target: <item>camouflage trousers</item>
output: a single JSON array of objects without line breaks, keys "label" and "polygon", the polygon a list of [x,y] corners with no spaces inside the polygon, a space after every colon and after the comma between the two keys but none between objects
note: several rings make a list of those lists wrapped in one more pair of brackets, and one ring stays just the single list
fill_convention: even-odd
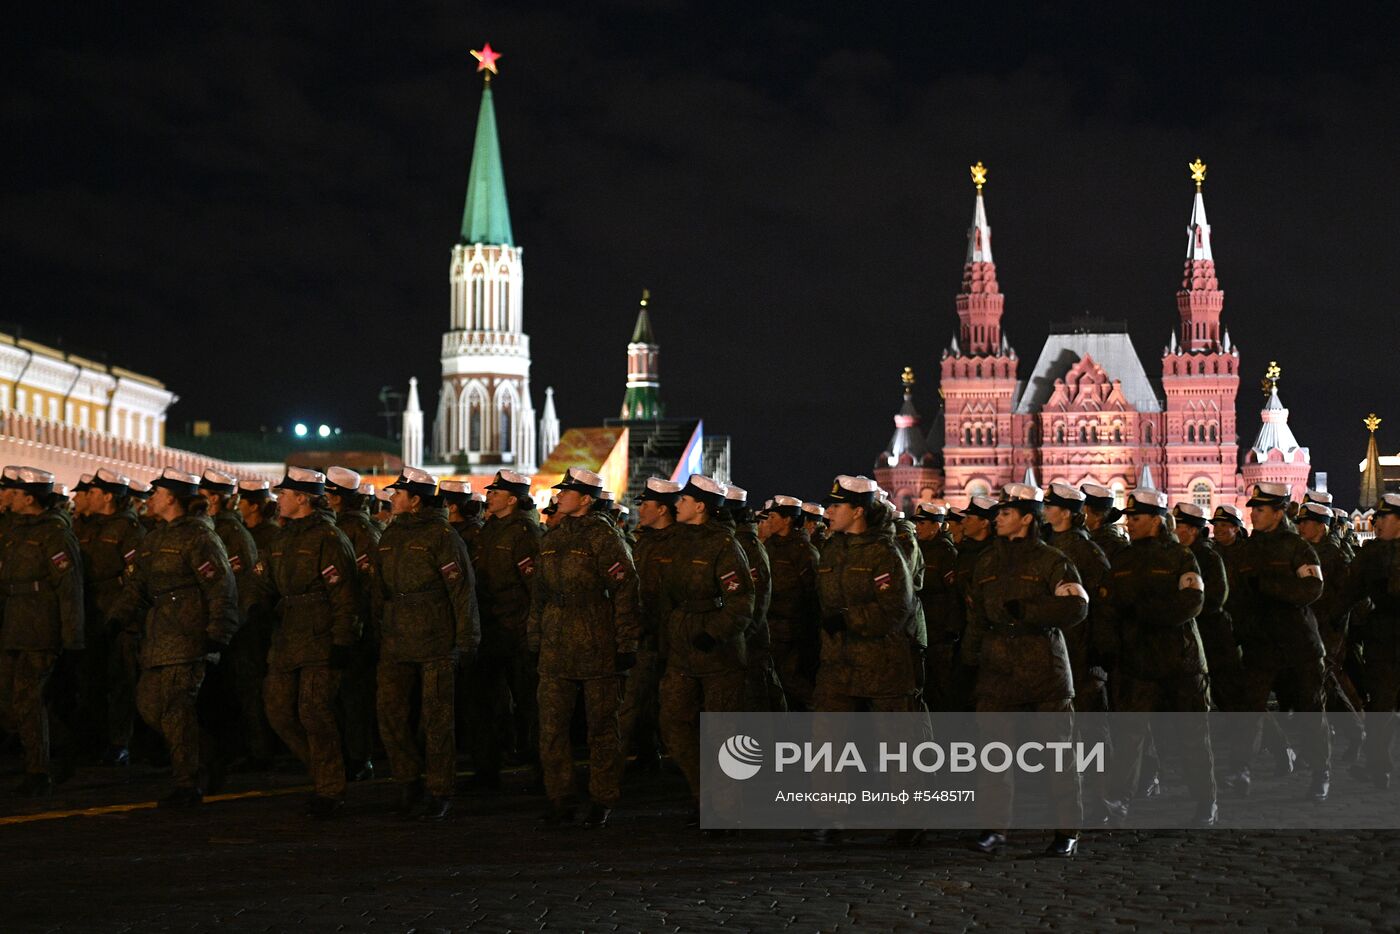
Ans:
[{"label": "camouflage trousers", "polygon": [[497,776],[501,767],[503,747],[513,749],[525,760],[535,761],[539,748],[539,732],[537,656],[521,647],[517,650],[502,654],[479,655],[474,665],[467,696],[473,765],[479,775]]},{"label": "camouflage trousers", "polygon": [[638,649],[636,666],[627,672],[619,714],[619,730],[624,753],[634,749],[640,755],[656,756],[658,746],[658,731],[659,655],[654,649]]},{"label": "camouflage trousers", "polygon": [[268,721],[287,747],[308,769],[311,775],[316,796],[340,799],[345,794],[346,778],[340,737],[334,714],[334,705],[343,673],[323,665],[305,667],[290,671],[270,671],[262,684]]},{"label": "camouflage trousers", "polygon": [[377,654],[376,648],[369,636],[364,636],[354,647],[349,665],[343,673],[336,700],[337,719],[341,726],[345,756],[351,762],[359,764],[372,759],[375,747]]},{"label": "camouflage trousers", "polygon": [[698,797],[700,789],[699,733],[701,711],[728,712],[743,710],[746,671],[742,670],[699,676],[686,675],[669,668],[661,679],[659,691],[661,733],[669,754],[685,776],[692,795]]},{"label": "camouflage trousers", "polygon": [[169,751],[175,786],[183,788],[198,787],[199,777],[201,733],[197,710],[198,696],[205,677],[206,663],[200,661],[147,668],[142,671],[137,685],[136,706],[145,722],[163,738]]},{"label": "camouflage trousers", "polygon": [[937,712],[954,712],[967,711],[973,708],[972,696],[975,683],[975,669],[971,669],[961,663],[958,656],[959,646],[956,642],[931,643],[925,651],[925,674],[924,701],[929,710]]},{"label": "camouflage trousers", "polygon": [[264,699],[264,681],[267,675],[267,657],[270,646],[269,621],[265,612],[255,610],[249,612],[245,625],[236,632],[226,654],[232,670],[233,690],[238,711],[243,752],[254,759],[267,760],[273,757],[276,746]]},{"label": "camouflage trousers", "polygon": [[771,656],[768,651],[754,650],[749,653],[745,678],[744,710],[758,712],[787,712],[787,705],[784,691]]},{"label": "camouflage trousers", "polygon": [[[425,774],[427,792],[436,797],[451,797],[455,791],[456,778],[455,715],[454,711],[456,662],[449,657],[420,662],[389,660],[381,658],[377,672],[377,706],[380,734],[386,748],[395,782],[411,783]],[[421,728],[425,738],[425,745],[421,750],[410,721],[414,690],[420,692]]]},{"label": "camouflage trousers", "polygon": [[[1214,774],[1214,755],[1209,728],[1208,712],[1210,695],[1205,674],[1184,674],[1174,677],[1148,680],[1125,674],[1114,674],[1118,684],[1114,694],[1114,707],[1119,713],[1113,724],[1113,753],[1107,785],[1109,799],[1126,805],[1139,788],[1144,751],[1150,737],[1155,740],[1158,755],[1175,753],[1181,756],[1183,773],[1191,796],[1200,805],[1216,802],[1217,790]],[[1152,733],[1150,715],[1154,712],[1198,713],[1200,722],[1189,729],[1178,729],[1168,744]]]},{"label": "camouflage trousers", "polygon": [[24,752],[26,774],[47,774],[49,770],[49,718],[45,698],[46,688],[55,668],[58,656],[56,652],[22,651],[0,651],[0,725],[19,736]]},{"label": "camouflage trousers", "polygon": [[808,660],[805,656],[799,643],[788,641],[779,641],[775,639],[772,645],[772,656],[778,679],[783,689],[787,708],[793,710],[806,710],[811,708],[813,691],[813,682],[808,669]]},{"label": "camouflage trousers", "polygon": [[[1035,740],[1042,743],[1072,741],[1075,733],[1075,718],[1072,701],[1068,699],[1010,706],[998,703],[995,698],[983,697],[977,703],[978,742],[982,745],[999,742],[1013,749],[1032,737],[1019,737],[1010,717],[997,715],[1009,712],[1056,714],[1048,723],[1037,722]],[[980,820],[987,829],[1003,832],[1011,826],[1016,781],[1013,769],[998,772],[979,770],[977,784],[977,809]],[[1083,820],[1080,773],[1072,769],[1049,769],[1044,774],[1048,781],[1059,833],[1076,837]]]},{"label": "camouflage trousers", "polygon": [[574,795],[574,776],[570,729],[579,691],[583,692],[589,756],[589,794],[592,801],[612,808],[620,798],[620,785],[624,761],[618,722],[621,690],[617,676],[608,676],[580,681],[540,675],[537,695],[540,721],[540,760],[546,794],[551,801],[567,801]]},{"label": "camouflage trousers", "polygon": [[[819,669],[813,696],[813,710],[818,713],[837,712],[916,713],[923,711],[922,700],[911,690],[908,694],[874,697],[847,694],[847,687],[828,676],[824,677]],[[839,826],[846,812],[846,806],[829,803],[839,793],[847,791],[848,777],[841,772],[819,771],[813,774],[812,788],[828,795],[828,801],[815,803],[812,809],[826,822]],[[831,743],[838,749],[851,738],[841,734],[831,718],[817,717],[813,730],[814,744]],[[923,739],[932,739],[926,718]],[[896,792],[894,774],[890,773],[890,789]]]}]

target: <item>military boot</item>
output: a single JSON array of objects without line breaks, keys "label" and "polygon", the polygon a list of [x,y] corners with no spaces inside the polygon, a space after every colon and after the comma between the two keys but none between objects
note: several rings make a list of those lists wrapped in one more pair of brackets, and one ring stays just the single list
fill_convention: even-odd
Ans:
[{"label": "military boot", "polygon": [[1330,787],[1330,769],[1320,769],[1314,771],[1307,796],[1310,800],[1320,803],[1326,801],[1329,795]]},{"label": "military boot", "polygon": [[157,801],[160,808],[172,808],[193,807],[201,804],[203,797],[201,791],[195,787],[177,787]]},{"label": "military boot", "polygon": [[973,844],[973,848],[984,853],[994,853],[1005,847],[1007,840],[1005,833],[990,831],[983,831],[976,839]]},{"label": "military boot", "polygon": [[401,786],[399,803],[394,812],[400,816],[407,818],[412,814],[424,797],[424,785],[422,779],[416,779]]},{"label": "military boot", "polygon": [[599,829],[606,827],[613,808],[594,801],[590,807],[588,813],[583,822],[584,828]]},{"label": "military boot", "polygon": [[1077,853],[1079,841],[1079,837],[1057,832],[1052,842],[1047,848],[1045,855],[1056,858],[1073,858]]},{"label": "military boot", "polygon": [[447,816],[451,809],[451,799],[447,797],[428,796],[424,811],[419,816],[419,821],[441,821]]}]

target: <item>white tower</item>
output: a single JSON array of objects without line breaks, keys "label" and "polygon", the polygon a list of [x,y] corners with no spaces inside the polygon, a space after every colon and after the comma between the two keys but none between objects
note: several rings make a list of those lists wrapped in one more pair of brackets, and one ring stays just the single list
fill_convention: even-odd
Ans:
[{"label": "white tower", "polygon": [[536,470],[536,418],[529,387],[530,354],[528,337],[523,331],[523,249],[513,241],[490,83],[495,57],[480,58],[486,78],[480,109],[459,242],[453,247],[450,266],[451,328],[443,337],[441,358],[443,375],[434,430],[434,454],[439,461],[465,462],[473,473],[488,473],[505,466],[527,474]]},{"label": "white tower", "polygon": [[552,387],[547,387],[543,413],[540,419],[539,428],[539,450],[538,455],[539,463],[544,463],[559,444],[561,430],[554,403],[554,391]]},{"label": "white tower", "polygon": [[421,467],[423,456],[423,415],[420,405],[416,377],[410,379],[408,396],[403,414],[402,431],[402,447],[401,452],[404,465]]}]

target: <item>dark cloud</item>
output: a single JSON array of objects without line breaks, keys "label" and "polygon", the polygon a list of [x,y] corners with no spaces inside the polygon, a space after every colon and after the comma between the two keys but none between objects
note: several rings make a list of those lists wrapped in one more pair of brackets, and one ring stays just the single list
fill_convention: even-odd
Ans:
[{"label": "dark cloud", "polygon": [[993,169],[987,196],[1010,335],[1027,372],[1050,323],[1086,310],[1127,321],[1150,374],[1173,325],[1191,191],[1183,165],[1198,154],[1211,164],[1208,199],[1229,327],[1245,358],[1239,432],[1253,438],[1254,375],[1277,358],[1297,435],[1347,497],[1365,440],[1358,416],[1391,400],[1389,307],[1400,277],[1388,255],[1397,208],[1397,77],[1380,24],[1358,28],[1359,11],[1266,19],[1240,7],[1124,7],[1102,14],[1059,3],[978,10],[950,4],[889,8],[707,4],[359,4],[328,10],[253,2],[186,9],[35,12],[5,39],[0,234],[7,318],[108,351],[112,359],[162,377],[183,397],[171,419],[242,428],[308,416],[375,431],[378,387],[416,375],[431,384],[447,316],[446,261],[458,227],[480,87],[467,52],[488,38],[504,55],[496,99],[514,227],[527,255],[526,327],[533,337],[535,386],[554,385],[566,424],[598,423],[620,404],[626,342],[641,287],[652,288],[667,407],[735,435],[736,479],[755,490],[814,491],[832,472],[868,470],[891,430],[901,366],[921,374],[918,401],[931,416],[936,362],[949,337],[972,196],[964,166],[981,158]]}]

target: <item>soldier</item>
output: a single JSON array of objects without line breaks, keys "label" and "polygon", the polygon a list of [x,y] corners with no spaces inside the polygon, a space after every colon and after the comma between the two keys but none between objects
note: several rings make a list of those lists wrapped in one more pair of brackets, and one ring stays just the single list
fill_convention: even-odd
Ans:
[{"label": "soldier", "polygon": [[1243,709],[1237,695],[1242,679],[1239,649],[1226,605],[1230,591],[1229,575],[1223,559],[1209,538],[1209,517],[1203,507],[1184,502],[1176,504],[1172,512],[1179,542],[1190,550],[1198,565],[1203,585],[1203,606],[1196,618],[1196,626],[1205,656],[1208,682],[1213,708],[1226,711],[1238,711]]},{"label": "soldier", "polygon": [[148,533],[161,521],[149,511],[149,502],[154,494],[154,488],[150,482],[133,479],[130,485],[130,490],[135,510],[139,520]]},{"label": "soldier", "polygon": [[913,522],[907,519],[902,511],[895,509],[884,489],[877,489],[877,500],[890,515],[891,528],[909,572],[911,587],[915,595],[909,627],[914,639],[914,651],[920,656],[916,668],[919,709],[925,709],[923,698],[925,692],[928,636],[928,627],[919,595],[925,585],[925,566],[922,551],[919,546],[918,534]]},{"label": "soldier", "polygon": [[51,473],[29,467],[18,467],[6,481],[10,520],[0,549],[0,595],[3,599],[3,621],[0,625],[0,720],[8,731],[18,734],[23,749],[25,775],[15,794],[37,796],[50,794],[52,787],[49,756],[49,717],[44,693],[61,653],[84,648],[84,591],[79,544],[66,517],[58,516],[52,506],[55,479]]},{"label": "soldier", "polygon": [[1369,699],[1364,764],[1353,765],[1351,771],[1356,778],[1374,783],[1381,790],[1389,787],[1392,767],[1391,748],[1395,725],[1395,713],[1400,695],[1400,494],[1384,493],[1375,508],[1371,524],[1375,537],[1360,550],[1353,573],[1361,596],[1369,600],[1369,610],[1353,623],[1366,658],[1365,679]]},{"label": "soldier", "polygon": [[541,512],[544,522],[545,532],[549,531],[561,524],[564,517],[558,513],[557,494],[551,494],[550,502]]},{"label": "soldier", "polygon": [[957,584],[957,549],[944,531],[947,515],[946,506],[924,502],[915,507],[913,520],[925,569],[923,586],[917,594],[922,605],[928,633],[924,698],[929,710],[940,711],[962,710],[965,706],[954,687],[958,648],[965,618]]},{"label": "soldier", "polygon": [[820,552],[828,538],[828,528],[825,518],[823,507],[818,503],[809,501],[802,504],[804,528],[812,545]]},{"label": "soldier", "polygon": [[747,491],[731,484],[726,486],[725,502],[716,519],[726,525],[744,552],[754,586],[754,611],[752,621],[745,635],[747,663],[744,710],[786,712],[786,702],[773,661],[771,633],[768,618],[772,589],[772,570],[767,551],[760,540],[754,514],[747,506]]},{"label": "soldier", "polygon": [[[276,737],[267,718],[262,695],[262,686],[267,674],[267,659],[276,618],[271,596],[265,591],[247,605],[244,623],[231,649],[242,649],[233,659],[239,704],[243,713],[244,743],[248,756],[243,764],[248,770],[259,771],[271,766],[276,747]],[[263,563],[264,571],[280,527],[276,497],[266,480],[239,481],[238,509],[257,549],[257,559]]]},{"label": "soldier", "polygon": [[660,645],[665,671],[660,684],[660,729],[670,754],[685,776],[697,808],[690,823],[698,824],[699,771],[699,724],[701,711],[736,711],[744,709],[744,692],[747,664],[745,635],[754,615],[754,582],[744,551],[722,522],[713,521],[724,503],[726,486],[705,475],[691,474],[676,503],[678,527],[675,538],[674,558],[663,582],[662,605],[665,615]]},{"label": "soldier", "polygon": [[[392,494],[388,490],[373,491],[373,501],[371,505],[372,519],[381,532],[386,528],[392,517]],[[371,484],[370,489],[374,490]]]},{"label": "soldier", "polygon": [[816,569],[821,556],[811,542],[802,519],[802,501],[789,495],[778,495],[773,498],[767,522],[770,534],[765,544],[770,565],[772,594],[768,614],[774,664],[790,710],[811,710],[819,647],[819,604],[816,587]]},{"label": "soldier", "polygon": [[268,720],[279,737],[311,773],[315,792],[306,805],[306,814],[316,820],[330,819],[343,807],[346,784],[345,763],[335,717],[335,704],[344,670],[350,665],[360,632],[355,556],[347,537],[335,527],[325,496],[326,476],[314,470],[289,466],[278,487],[278,509],[284,524],[259,574],[277,601],[278,622],[274,630],[263,691]]},{"label": "soldier", "polygon": [[1085,528],[1091,539],[1103,552],[1109,562],[1128,545],[1128,537],[1117,521],[1123,514],[1114,504],[1115,494],[1106,487],[1090,482],[1081,484],[1080,490],[1085,496],[1083,511]]},{"label": "soldier", "polygon": [[[1347,759],[1354,761],[1359,752],[1364,736],[1363,723],[1357,711],[1360,700],[1343,667],[1346,656],[1348,630],[1351,611],[1357,601],[1355,588],[1350,579],[1349,562],[1330,534],[1334,516],[1329,505],[1330,495],[1309,491],[1308,500],[1301,505],[1296,522],[1299,535],[1313,547],[1318,556],[1323,575],[1323,594],[1312,607],[1324,647],[1326,707],[1330,714],[1329,719],[1339,733],[1349,738]],[[1318,496],[1328,496],[1327,501],[1314,500]]]},{"label": "soldier", "polygon": [[135,560],[138,546],[146,533],[131,506],[128,477],[102,467],[87,483],[87,489],[79,494],[86,520],[75,525],[83,558],[86,627],[83,684],[88,692],[86,702],[79,705],[84,717],[97,729],[104,727],[105,749],[102,760],[104,765],[123,766],[129,764],[129,748],[135,719],[135,688],[138,670],[135,634],[109,631],[105,623],[122,590],[126,573]]},{"label": "soldier", "polygon": [[527,629],[536,563],[543,534],[530,493],[530,477],[508,470],[500,470],[485,491],[488,518],[471,548],[482,627],[482,642],[471,684],[473,753],[477,784],[488,789],[498,789],[502,735],[523,760],[537,765],[539,744],[537,703],[538,685],[538,659],[527,647]]},{"label": "soldier", "polygon": [[557,488],[560,524],[541,541],[528,629],[528,649],[539,654],[540,758],[549,805],[543,820],[552,824],[573,820],[574,779],[569,731],[578,694],[583,692],[588,735],[590,808],[584,826],[603,828],[619,798],[623,758],[617,718],[620,692],[619,675],[636,665],[640,628],[637,578],[630,554],[610,523],[592,509],[603,489],[600,476],[583,468],[570,467]]},{"label": "soldier", "polygon": [[225,550],[206,514],[208,502],[200,493],[200,477],[167,467],[151,485],[154,489],[147,509],[159,522],[141,541],[133,568],[111,613],[117,624],[134,624],[144,616],[140,646],[141,672],[137,687],[137,707],[143,719],[166,741],[170,755],[175,788],[160,801],[161,807],[196,806],[203,800],[199,777],[202,744],[196,704],[207,666],[218,663],[238,628],[237,590]]},{"label": "soldier", "polygon": [[[1271,690],[1277,695],[1280,710],[1295,710],[1319,715],[1302,719],[1300,751],[1314,769],[1308,796],[1317,802],[1327,799],[1330,779],[1330,736],[1324,715],[1324,649],[1311,606],[1323,593],[1324,575],[1315,550],[1284,522],[1291,489],[1285,484],[1263,483],[1254,485],[1248,502],[1253,529],[1235,567],[1241,597],[1239,613],[1234,615],[1236,633],[1242,645],[1242,709],[1265,713]],[[1247,792],[1256,724],[1236,747],[1234,788],[1241,793]]]},{"label": "soldier", "polygon": [[[1088,597],[1073,566],[1063,553],[1041,542],[1039,532],[1044,494],[1027,484],[1008,484],[995,514],[997,541],[983,550],[969,579],[967,627],[960,650],[963,664],[976,669],[975,700],[977,712],[1018,711],[1058,715],[1043,730],[1056,741],[1069,742],[1074,734],[1073,677],[1063,632],[1081,624],[1087,616]],[[1078,772],[1056,770],[1050,780],[1059,827],[1046,854],[1067,859],[1076,855],[1082,815]],[[1012,775],[1008,772],[987,778],[993,784],[987,810],[996,823],[977,837],[975,849],[991,853],[1004,847],[1011,818]],[[1014,740],[1000,719],[991,719],[985,735]],[[973,500],[973,510],[984,509],[979,497]]]},{"label": "soldier", "polygon": [[447,517],[451,526],[467,545],[469,555],[475,539],[485,524],[485,495],[480,493],[474,493],[469,482],[446,480],[439,485],[440,494],[447,509]]},{"label": "soldier", "polygon": [[326,471],[325,494],[337,528],[345,535],[354,556],[357,601],[356,610],[360,632],[341,677],[336,703],[337,718],[343,731],[346,771],[351,781],[362,782],[374,779],[373,754],[376,722],[375,689],[378,638],[370,607],[370,594],[372,587],[372,559],[383,532],[370,518],[368,506],[373,494],[361,493],[361,475],[345,467],[333,466]]},{"label": "soldier", "polygon": [[619,716],[619,727],[623,749],[635,748],[639,770],[654,771],[659,765],[658,737],[659,671],[658,637],[663,621],[661,593],[664,576],[673,559],[676,530],[675,506],[681,490],[680,484],[652,476],[646,482],[637,503],[640,526],[634,560],[639,585],[641,633],[638,643],[637,664],[627,673]]},{"label": "soldier", "polygon": [[[394,491],[394,517],[380,540],[373,568],[373,615],[380,620],[381,636],[377,702],[379,725],[395,781],[401,785],[400,815],[411,816],[423,798],[425,783],[420,777],[426,768],[427,802],[419,818],[439,821],[448,814],[455,789],[455,674],[458,666],[468,667],[482,640],[472,567],[465,543],[449,524],[433,477],[420,469],[404,466],[398,479],[386,489]],[[421,730],[426,740],[426,751],[420,751],[411,721],[412,694],[417,690],[421,699]]]},{"label": "soldier", "polygon": [[963,538],[963,522],[965,518],[965,513],[956,507],[950,505],[947,509],[947,515],[945,525],[945,532],[948,538],[955,548],[959,547]]},{"label": "soldier", "polygon": [[1198,826],[1213,826],[1217,819],[1217,793],[1213,772],[1214,760],[1207,717],[1210,705],[1205,658],[1195,621],[1204,606],[1205,584],[1196,559],[1188,548],[1183,547],[1167,525],[1167,494],[1150,488],[1137,488],[1129,494],[1125,512],[1130,545],[1113,557],[1111,575],[1099,592],[1115,644],[1110,648],[1115,686],[1114,709],[1122,713],[1114,727],[1114,756],[1109,775],[1110,812],[1119,823],[1125,820],[1141,775],[1144,746],[1149,737],[1149,712],[1168,711],[1200,714],[1199,723],[1180,718],[1184,735],[1178,738],[1187,785],[1196,803],[1193,819]]}]

